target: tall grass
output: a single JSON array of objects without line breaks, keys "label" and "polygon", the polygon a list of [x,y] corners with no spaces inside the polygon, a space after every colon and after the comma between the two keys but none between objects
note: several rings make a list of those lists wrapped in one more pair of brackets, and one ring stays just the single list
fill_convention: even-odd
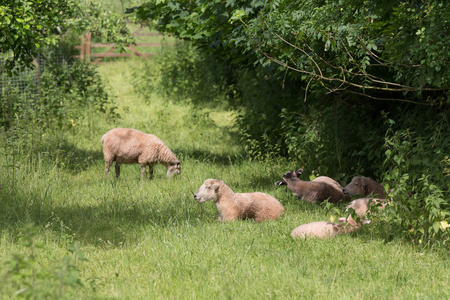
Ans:
[{"label": "tall grass", "polygon": [[[101,73],[117,100],[121,118],[113,124],[92,114],[82,119],[56,139],[59,144],[50,145],[34,160],[18,157],[13,179],[7,156],[0,156],[4,171],[0,176],[0,263],[3,267],[0,276],[0,293],[4,299],[24,296],[23,289],[32,286],[36,292],[50,291],[48,298],[88,299],[93,298],[136,299],[234,299],[275,298],[292,299],[329,298],[352,299],[356,298],[401,299],[421,298],[444,299],[450,296],[449,282],[450,278],[448,253],[443,250],[419,250],[399,238],[379,237],[365,227],[357,233],[326,240],[293,240],[289,234],[295,227],[311,221],[328,220],[330,216],[318,205],[300,202],[283,189],[274,185],[284,172],[299,167],[284,160],[250,161],[235,136],[232,111],[201,108],[181,102],[171,102],[154,94],[145,99],[135,92],[132,78],[142,62],[137,59],[109,62],[100,66]],[[182,175],[166,180],[164,166],[156,166],[154,181],[141,180],[139,165],[123,165],[121,179],[104,178],[100,137],[112,127],[131,127],[155,134],[165,141],[182,162]],[[221,178],[236,192],[262,191],[274,195],[285,207],[286,215],[276,222],[241,221],[225,224],[216,222],[217,210],[212,202],[197,204],[192,195],[207,178]],[[27,236],[26,223],[33,223],[37,231],[32,236],[35,246],[20,241]],[[15,254],[22,254],[21,267],[16,264]],[[77,278],[84,285],[70,284]],[[76,253],[88,260],[77,259]]]}]

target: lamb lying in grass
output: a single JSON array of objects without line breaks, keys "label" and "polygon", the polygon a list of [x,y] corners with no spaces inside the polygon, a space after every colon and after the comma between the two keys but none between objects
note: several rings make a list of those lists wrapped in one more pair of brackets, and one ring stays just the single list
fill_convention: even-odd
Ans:
[{"label": "lamb lying in grass", "polygon": [[102,138],[103,150],[105,161],[105,176],[109,175],[109,169],[113,162],[116,162],[115,167],[116,177],[120,178],[120,164],[126,164],[139,163],[141,167],[142,178],[145,178],[146,166],[149,167],[150,181],[153,177],[153,166],[159,163],[163,164],[167,169],[167,178],[181,173],[181,167],[180,162],[173,153],[159,138],[154,135],[144,133],[135,129],[121,128],[115,128],[107,132]]},{"label": "lamb lying in grass", "polygon": [[223,222],[228,221],[234,221],[238,219],[253,219],[256,221],[275,220],[284,213],[284,209],[281,203],[276,199],[268,194],[259,192],[249,193],[234,193],[223,181],[215,179],[207,179],[194,195],[194,199],[198,200],[198,203],[202,203],[211,199],[215,203],[219,213],[218,220]]},{"label": "lamb lying in grass", "polygon": [[296,172],[290,171],[283,175],[283,180],[276,183],[277,186],[285,185],[297,197],[302,200],[312,202],[321,202],[328,199],[329,202],[334,203],[342,200],[346,201],[350,199],[349,195],[344,195],[341,185],[330,177],[324,176],[318,177],[311,181],[303,181],[297,177],[303,172],[301,169]]},{"label": "lamb lying in grass", "polygon": [[301,225],[293,230],[291,234],[292,238],[314,238],[312,237],[325,238],[332,237],[338,235],[351,232],[356,230],[359,228],[360,224],[351,219],[350,218],[347,222],[344,218],[343,223],[338,224],[329,222],[321,221],[317,222],[313,222],[306,224]]},{"label": "lamb lying in grass", "polygon": [[382,198],[384,199],[388,196],[384,189],[383,185],[368,177],[358,176],[353,178],[351,182],[345,187],[341,191],[346,195],[358,195],[364,197],[371,195],[374,197]]},{"label": "lamb lying in grass", "polygon": [[[346,208],[345,212],[348,213],[352,208],[358,218],[363,219],[359,222],[366,223],[370,223],[370,220],[365,218],[371,211],[371,206],[377,206],[379,210],[383,209],[387,203],[387,199],[371,198],[358,198],[360,199],[353,200]],[[339,218],[339,222],[355,222],[351,214],[347,218]]]}]

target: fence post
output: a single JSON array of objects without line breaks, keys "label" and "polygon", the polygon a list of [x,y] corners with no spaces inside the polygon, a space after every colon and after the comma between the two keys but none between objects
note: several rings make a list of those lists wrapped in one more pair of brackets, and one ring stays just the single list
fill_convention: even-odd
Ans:
[{"label": "fence post", "polygon": [[81,38],[80,53],[80,57],[81,61],[84,61],[85,44],[85,38],[83,35]]},{"label": "fence post", "polygon": [[86,40],[85,51],[86,57],[88,60],[88,61],[90,60],[91,50],[91,32],[88,32],[86,35]]}]

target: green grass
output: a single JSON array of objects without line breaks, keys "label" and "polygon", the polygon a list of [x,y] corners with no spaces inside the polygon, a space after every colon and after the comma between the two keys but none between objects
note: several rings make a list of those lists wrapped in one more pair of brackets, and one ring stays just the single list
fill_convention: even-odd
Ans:
[{"label": "green grass", "polygon": [[[364,227],[360,232],[325,240],[293,240],[289,234],[296,226],[313,221],[328,220],[330,216],[318,205],[300,202],[293,195],[274,185],[284,172],[299,167],[283,160],[262,162],[250,161],[233,130],[233,111],[196,108],[188,104],[176,104],[154,95],[145,99],[135,92],[132,78],[142,62],[139,58],[102,64],[99,69],[117,100],[122,118],[115,123],[109,123],[92,114],[68,130],[64,135],[60,162],[49,161],[45,153],[31,163],[23,158],[14,173],[15,184],[12,188],[12,168],[5,167],[1,177],[0,204],[0,266],[0,293],[2,299],[14,298],[15,292],[31,282],[33,289],[55,291],[49,298],[57,298],[61,294],[73,299],[111,298],[116,299],[273,299],[356,299],[444,299],[450,297],[450,278],[448,253],[444,251],[419,250],[400,238],[385,240]],[[104,178],[100,137],[112,127],[131,127],[155,134],[165,141],[182,162],[182,174],[170,180],[165,179],[165,167],[156,166],[154,181],[141,180],[139,165],[123,165],[120,181],[115,179],[112,172],[109,178]],[[212,201],[198,205],[192,195],[207,178],[221,178],[236,192],[263,191],[275,196],[285,206],[286,214],[279,221],[258,223],[246,220],[222,225],[216,221],[217,211]],[[84,285],[73,289],[68,282],[61,287],[59,279],[48,275],[70,265],[75,266],[78,274],[64,273],[63,279],[80,278]],[[24,224],[32,222],[38,230],[33,237],[36,246],[32,247],[21,242]],[[88,261],[76,260],[68,263],[65,257],[74,257],[67,251],[73,244]],[[13,254],[23,254],[27,263],[22,269],[9,267],[16,261]],[[3,154],[0,158],[4,167],[10,162]],[[46,276],[33,278],[32,271]]]}]

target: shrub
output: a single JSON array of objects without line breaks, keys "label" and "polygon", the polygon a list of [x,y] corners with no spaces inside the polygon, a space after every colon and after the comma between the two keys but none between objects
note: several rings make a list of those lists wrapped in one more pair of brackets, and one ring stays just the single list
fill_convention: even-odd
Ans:
[{"label": "shrub", "polygon": [[450,154],[450,127],[445,113],[440,113],[438,118],[426,120],[415,115],[404,116],[408,120],[414,116],[418,117],[418,122],[422,121],[427,125],[415,131],[409,128],[394,130],[396,124],[392,119],[388,119],[390,126],[385,138],[385,147],[384,178],[386,182],[390,182],[393,189],[392,195],[395,204],[388,207],[393,221],[397,223],[405,234],[411,237],[414,242],[419,243],[423,241],[441,241],[448,246],[450,235],[447,225],[450,220],[450,181],[448,152]]},{"label": "shrub", "polygon": [[215,56],[199,51],[189,42],[184,42],[178,41],[172,46],[164,47],[157,59],[153,60],[146,64],[143,70],[139,72],[138,90],[143,93],[149,93],[155,91],[164,96],[175,100],[191,102],[195,104],[210,104],[219,105],[223,107],[227,105],[230,93],[234,90],[229,79],[231,71],[227,65]]},{"label": "shrub", "polygon": [[94,65],[71,59],[73,53],[67,45],[62,44],[57,47],[49,49],[40,55],[38,73],[29,72],[25,73],[25,78],[19,78],[27,84],[25,88],[22,83],[20,89],[13,87],[13,80],[18,80],[4,74],[2,82],[4,82],[1,91],[2,100],[0,108],[0,116],[2,125],[7,128],[13,125],[12,121],[38,125],[44,128],[62,129],[72,125],[74,121],[81,116],[81,111],[88,108],[104,114],[108,118],[117,118],[116,105],[108,94]]}]

